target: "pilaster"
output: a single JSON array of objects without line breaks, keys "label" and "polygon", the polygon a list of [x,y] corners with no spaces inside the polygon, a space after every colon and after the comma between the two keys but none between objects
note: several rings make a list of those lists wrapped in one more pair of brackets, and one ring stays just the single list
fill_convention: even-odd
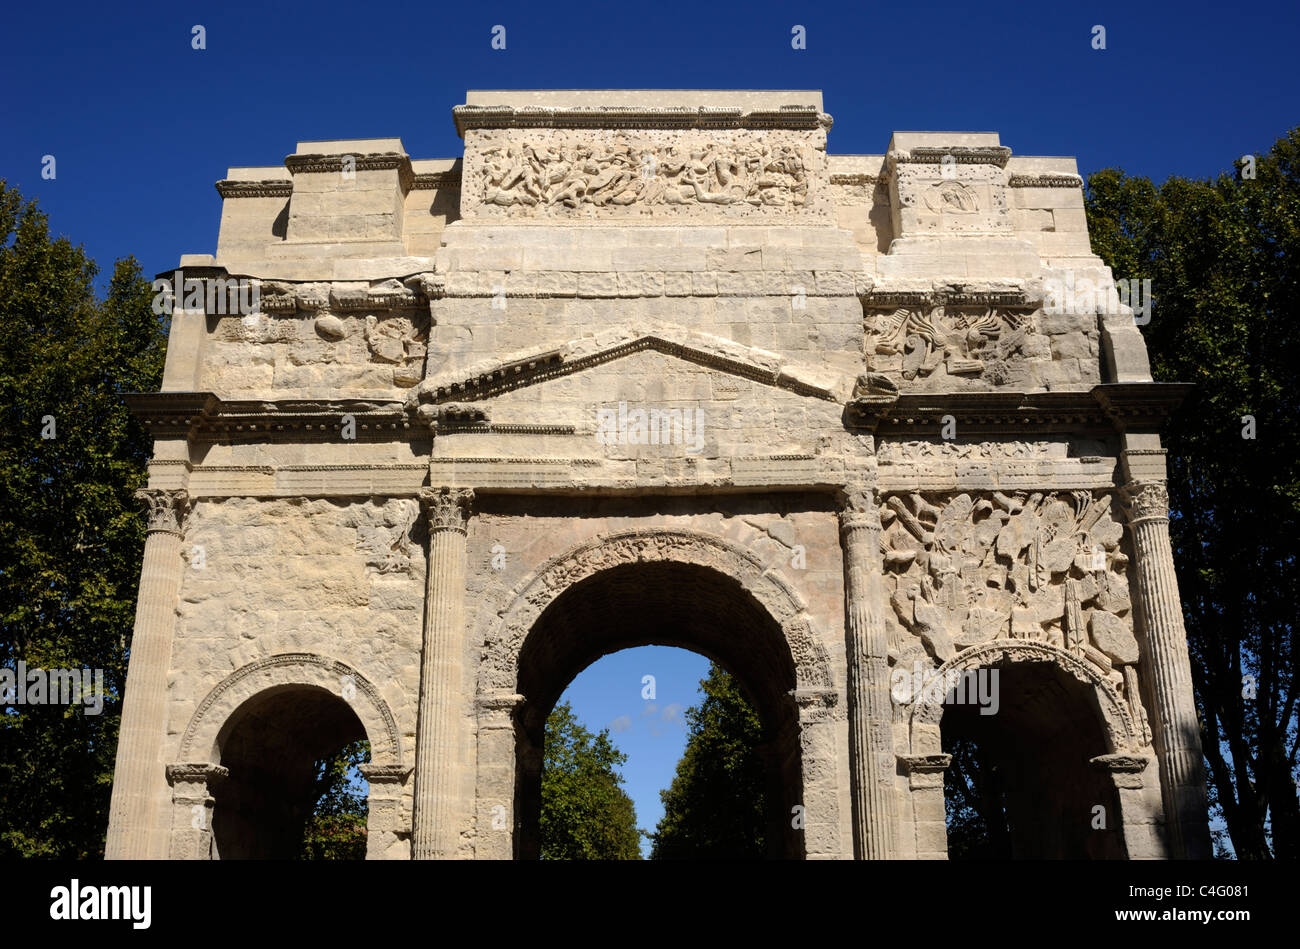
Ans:
[{"label": "pilaster", "polygon": [[204,860],[212,858],[212,818],[215,801],[211,792],[213,787],[230,774],[225,767],[205,762],[193,763],[174,763],[166,766],[166,778],[172,789],[172,814],[168,857],[172,859]]}]

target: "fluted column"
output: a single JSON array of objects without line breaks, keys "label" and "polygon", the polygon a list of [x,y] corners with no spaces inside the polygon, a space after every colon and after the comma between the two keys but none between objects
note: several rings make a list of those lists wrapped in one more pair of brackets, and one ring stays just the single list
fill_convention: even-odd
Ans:
[{"label": "fluted column", "polygon": [[160,759],[164,734],[167,675],[170,662],[177,600],[182,578],[181,544],[183,524],[190,507],[186,491],[150,490],[140,490],[135,495],[147,505],[148,523],[119,734],[105,850],[105,859],[141,859],[166,857],[162,809],[166,792],[164,765]]},{"label": "fluted column", "polygon": [[1132,481],[1123,490],[1133,537],[1136,574],[1135,605],[1143,645],[1153,707],[1152,735],[1159,763],[1161,789],[1171,854],[1174,858],[1207,859],[1211,856],[1202,751],[1190,669],[1189,655],[1168,529],[1168,495],[1163,481]]},{"label": "fluted column", "polygon": [[412,859],[454,858],[457,848],[460,812],[458,805],[459,765],[466,737],[463,733],[463,693],[464,611],[466,563],[466,524],[473,495],[472,490],[443,488],[422,490],[420,499],[428,520],[429,550],[417,738]]},{"label": "fluted column", "polygon": [[852,487],[842,493],[840,517],[845,583],[849,700],[855,858],[861,859],[889,859],[896,854],[897,810],[894,783],[896,760],[893,743],[886,626],[882,610],[884,599],[879,541],[881,527],[875,491]]}]

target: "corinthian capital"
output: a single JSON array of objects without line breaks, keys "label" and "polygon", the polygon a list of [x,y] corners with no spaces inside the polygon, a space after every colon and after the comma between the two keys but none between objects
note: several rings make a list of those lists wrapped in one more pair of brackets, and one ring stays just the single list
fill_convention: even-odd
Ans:
[{"label": "corinthian capital", "polygon": [[1168,519],[1168,495],[1165,481],[1135,481],[1125,485],[1121,492],[1127,515],[1131,523],[1154,518]]},{"label": "corinthian capital", "polygon": [[180,535],[186,518],[190,509],[190,500],[186,490],[141,489],[135,492],[135,497],[145,504],[147,517],[147,532],[165,532]]},{"label": "corinthian capital", "polygon": [[850,485],[841,489],[837,494],[837,502],[839,506],[839,517],[842,530],[864,528],[880,530],[881,526],[879,514],[879,496],[876,488],[857,485]]},{"label": "corinthian capital", "polygon": [[434,532],[451,530],[466,533],[466,525],[474,495],[472,489],[455,489],[447,487],[421,489],[419,496],[421,505],[428,519],[429,531]]}]

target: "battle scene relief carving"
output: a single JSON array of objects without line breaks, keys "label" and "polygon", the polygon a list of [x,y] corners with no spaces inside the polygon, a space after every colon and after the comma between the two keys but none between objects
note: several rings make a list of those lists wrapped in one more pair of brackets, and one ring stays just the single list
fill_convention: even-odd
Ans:
[{"label": "battle scene relief carving", "polygon": [[805,145],[762,140],[669,143],[620,137],[614,140],[585,138],[514,141],[492,144],[473,155],[471,174],[466,175],[465,210],[514,216],[605,217],[669,216],[703,210],[731,217],[766,211],[800,212],[813,204],[811,182],[824,163],[824,156]]},{"label": "battle scene relief carving", "polygon": [[962,651],[999,638],[1047,642],[1093,662],[1118,684],[1127,677],[1116,668],[1138,663],[1138,644],[1133,634],[1124,532],[1112,496],[1085,491],[1051,493],[927,496],[920,493],[887,496],[883,502],[881,546],[891,613],[891,653],[904,665],[916,660],[947,662]]},{"label": "battle scene relief carving", "polygon": [[1049,339],[1038,331],[1034,312],[1022,308],[994,305],[970,307],[946,305],[942,302],[924,301],[913,304],[869,311],[866,320],[865,355],[868,369],[895,379],[901,387],[934,389],[950,382],[975,381],[986,387],[1031,387],[1035,382],[1030,360],[1051,360]]}]

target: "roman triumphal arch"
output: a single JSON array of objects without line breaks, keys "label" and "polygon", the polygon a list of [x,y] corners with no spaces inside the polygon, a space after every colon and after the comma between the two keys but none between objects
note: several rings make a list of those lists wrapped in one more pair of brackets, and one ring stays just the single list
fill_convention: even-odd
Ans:
[{"label": "roman triumphal arch", "polygon": [[1171,555],[1160,428],[1184,387],[1153,382],[1139,326],[1151,313],[1137,275],[1113,275],[1090,250],[1081,182],[1073,159],[1016,156],[991,133],[894,133],[883,155],[831,155],[818,91],[486,91],[451,110],[465,149],[458,159],[411,159],[398,138],[302,142],[280,165],[229,169],[215,254],[187,255],[154,286],[172,316],[162,391],[127,397],[156,442],[143,499],[149,519],[107,841],[109,857],[222,858],[286,856],[311,797],[311,762],[348,741],[370,741],[367,855],[375,859],[536,857],[543,720],[572,676],[606,652],[649,643],[691,647],[732,670],[762,719],[772,856],[790,858],[946,858],[945,770],[976,747],[1003,781],[1002,853],[1030,857],[1207,857],[1210,845],[1189,661]]}]

